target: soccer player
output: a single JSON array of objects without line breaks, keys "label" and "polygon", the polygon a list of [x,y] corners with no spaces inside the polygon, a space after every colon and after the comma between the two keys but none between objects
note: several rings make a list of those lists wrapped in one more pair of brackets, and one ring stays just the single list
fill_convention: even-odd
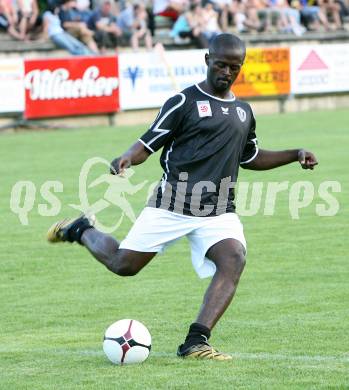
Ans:
[{"label": "soccer player", "polygon": [[236,36],[229,34],[220,34],[213,40],[205,57],[207,68],[207,79],[186,89],[167,100],[147,132],[121,156],[111,163],[111,173],[119,174],[129,167],[143,163],[153,153],[162,148],[160,162],[164,171],[160,182],[149,202],[138,218],[125,239],[121,242],[108,235],[102,233],[93,227],[90,219],[84,215],[74,220],[65,220],[55,223],[48,232],[48,241],[53,242],[77,242],[87,248],[92,255],[112,272],[121,276],[131,276],[136,274],[170,243],[183,236],[187,236],[191,244],[192,260],[195,269],[200,277],[213,276],[195,321],[191,324],[184,343],[178,347],[177,355],[181,357],[221,360],[230,360],[232,356],[217,351],[208,342],[212,329],[229,305],[234,295],[245,264],[246,245],[242,225],[234,211],[234,184],[237,179],[239,166],[253,170],[267,170],[298,161],[303,169],[313,169],[317,162],[313,154],[303,149],[271,151],[258,149],[255,131],[255,120],[249,104],[236,99],[231,90],[244,62],[246,51],[244,43]]}]

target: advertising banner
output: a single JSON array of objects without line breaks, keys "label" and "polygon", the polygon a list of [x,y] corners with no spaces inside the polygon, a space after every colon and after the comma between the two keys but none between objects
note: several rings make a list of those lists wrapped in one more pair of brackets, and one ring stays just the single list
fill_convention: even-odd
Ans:
[{"label": "advertising banner", "polygon": [[[146,53],[121,53],[119,57],[120,89],[120,107],[125,110],[130,109],[159,107],[171,96],[189,86],[205,79],[207,68],[203,57],[208,50],[180,50],[178,51],[158,51]],[[288,48],[280,48],[264,49],[258,48],[256,49],[248,49],[246,60],[241,73],[233,88],[234,93],[239,97],[282,95],[290,93],[290,54]]]},{"label": "advertising banner", "polygon": [[17,58],[11,59],[1,59],[0,64],[0,113],[24,112],[24,63],[23,59]]},{"label": "advertising banner", "polygon": [[119,88],[118,65],[117,57],[75,57],[64,59],[25,60],[25,118],[34,118],[54,117],[85,114],[107,113],[116,112],[119,108]]},{"label": "advertising banner", "polygon": [[290,53],[288,48],[255,48],[247,50],[246,59],[238,78],[235,82],[232,89],[237,97],[249,97],[268,96],[287,95],[290,91]]},{"label": "advertising banner", "polygon": [[292,47],[291,52],[291,92],[295,94],[306,94],[315,93],[334,92],[349,91],[349,44],[327,44],[325,45],[303,45]]},{"label": "advertising banner", "polygon": [[157,51],[145,53],[121,53],[119,57],[120,89],[120,103],[121,109],[128,110],[128,109],[149,108],[162,106],[165,101],[176,93],[195,83],[202,81],[206,76],[206,66],[204,60],[204,56],[207,50],[188,50],[168,51],[157,50]]}]

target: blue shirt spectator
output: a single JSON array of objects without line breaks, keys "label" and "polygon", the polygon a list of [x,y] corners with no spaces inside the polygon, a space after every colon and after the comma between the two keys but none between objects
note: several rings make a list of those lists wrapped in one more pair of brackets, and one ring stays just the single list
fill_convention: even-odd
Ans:
[{"label": "blue shirt spectator", "polygon": [[[61,8],[59,12],[59,17],[62,23],[66,22],[70,22],[74,21],[79,22],[83,22],[87,23],[90,16],[90,13],[82,12],[75,6],[65,9]],[[75,3],[75,0],[71,2]],[[66,1],[65,3],[69,2],[70,1]]]},{"label": "blue shirt spectator", "polygon": [[94,11],[93,11],[87,23],[89,29],[94,30],[94,32],[97,28],[97,24],[98,22],[102,22],[102,24],[108,25],[115,24],[117,23],[117,19],[115,15],[111,14],[105,15],[104,16],[101,10],[102,9],[98,9]]}]

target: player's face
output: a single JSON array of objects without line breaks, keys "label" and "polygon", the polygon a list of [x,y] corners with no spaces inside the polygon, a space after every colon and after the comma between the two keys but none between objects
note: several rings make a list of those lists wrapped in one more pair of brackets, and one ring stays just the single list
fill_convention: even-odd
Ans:
[{"label": "player's face", "polygon": [[208,71],[207,76],[208,80],[214,89],[218,92],[226,91],[229,90],[236,79],[237,78],[243,64],[244,55],[241,51],[231,50],[226,50],[220,52],[207,55],[206,60],[208,67]]}]

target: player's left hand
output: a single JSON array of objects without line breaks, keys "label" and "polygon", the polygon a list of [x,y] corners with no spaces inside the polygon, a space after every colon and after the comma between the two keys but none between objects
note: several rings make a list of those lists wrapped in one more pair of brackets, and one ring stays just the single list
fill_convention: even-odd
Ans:
[{"label": "player's left hand", "polygon": [[110,174],[114,175],[118,175],[119,173],[119,167],[120,157],[116,158],[110,163]]},{"label": "player's left hand", "polygon": [[318,163],[318,162],[314,154],[310,152],[303,149],[300,149],[298,152],[298,160],[301,165],[303,169],[309,169],[313,170],[314,168]]},{"label": "player's left hand", "polygon": [[123,155],[123,156],[116,158],[111,162],[110,167],[110,173],[113,175],[118,175],[123,176],[123,175],[128,167],[129,168],[131,166],[131,162],[130,158],[126,155]]}]

